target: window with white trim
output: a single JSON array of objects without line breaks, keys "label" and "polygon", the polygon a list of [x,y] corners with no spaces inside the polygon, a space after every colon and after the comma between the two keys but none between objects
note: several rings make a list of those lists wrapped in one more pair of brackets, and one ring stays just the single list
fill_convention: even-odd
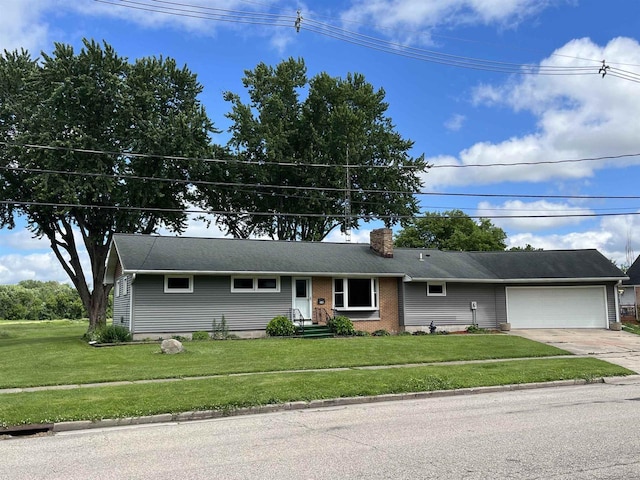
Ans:
[{"label": "window with white trim", "polygon": [[193,275],[165,275],[164,280],[164,293],[193,293]]},{"label": "window with white trim", "polygon": [[427,282],[426,292],[427,296],[446,296],[446,282]]},{"label": "window with white trim", "polygon": [[126,296],[128,293],[128,281],[127,277],[125,277],[120,280],[121,281],[120,288],[120,295],[122,296]]},{"label": "window with white trim", "polygon": [[373,310],[378,308],[378,282],[376,278],[334,278],[334,308],[348,310]]},{"label": "window with white trim", "polygon": [[270,292],[275,293],[280,292],[280,277],[262,276],[251,277],[243,276],[231,277],[231,292],[234,293],[255,293],[253,292],[264,293]]},{"label": "window with white trim", "polygon": [[120,297],[120,291],[121,279],[117,279],[119,280],[116,280],[114,288],[114,297]]}]

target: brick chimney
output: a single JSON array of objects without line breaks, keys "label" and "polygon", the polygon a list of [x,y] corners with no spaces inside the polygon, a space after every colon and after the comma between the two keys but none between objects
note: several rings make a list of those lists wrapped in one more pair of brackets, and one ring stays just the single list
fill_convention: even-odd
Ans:
[{"label": "brick chimney", "polygon": [[377,254],[385,258],[393,258],[393,245],[392,230],[387,228],[382,228],[371,231],[370,236],[370,248]]}]

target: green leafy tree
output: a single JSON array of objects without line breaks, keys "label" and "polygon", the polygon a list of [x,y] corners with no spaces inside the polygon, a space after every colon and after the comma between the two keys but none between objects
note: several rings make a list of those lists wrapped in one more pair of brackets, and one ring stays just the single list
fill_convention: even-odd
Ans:
[{"label": "green leafy tree", "polygon": [[483,218],[477,222],[460,210],[453,210],[440,213],[435,212],[427,213],[426,216],[415,220],[412,225],[406,227],[397,234],[394,240],[394,244],[399,247],[424,248],[430,248],[446,250],[469,251],[491,251],[504,250],[506,246],[505,242],[507,235],[502,229],[493,225],[489,219]]},{"label": "green leafy tree", "polygon": [[[308,80],[304,60],[290,58],[273,67],[261,63],[253,70],[245,72],[243,83],[248,92],[250,103],[244,103],[238,94],[226,92],[224,98],[232,104],[232,110],[227,116],[232,120],[230,147],[242,163],[230,164],[226,172],[228,182],[248,186],[222,190],[201,188],[205,206],[224,204],[226,211],[242,213],[220,217],[218,222],[234,236],[245,238],[253,234],[288,240],[321,240],[334,228],[358,228],[361,219],[382,218],[387,226],[397,223],[400,217],[414,215],[419,209],[413,194],[422,186],[418,175],[425,169],[424,158],[411,158],[408,153],[413,143],[398,135],[388,115],[384,89],[375,90],[361,74],[350,74],[344,79],[321,73]],[[345,220],[345,204],[349,200],[351,215]],[[286,187],[312,187],[300,189]]]},{"label": "green leafy tree", "polygon": [[529,244],[527,244],[523,247],[519,246],[512,247],[507,250],[511,251],[541,251],[544,249],[540,248],[536,248]]},{"label": "green leafy tree", "polygon": [[[35,236],[47,238],[54,253],[74,285],[89,316],[91,330],[104,325],[110,287],[103,285],[106,256],[113,232],[152,233],[162,226],[180,232],[186,225],[184,210],[190,200],[189,179],[198,173],[192,163],[164,156],[206,157],[211,151],[209,139],[213,126],[198,98],[203,88],[187,67],[179,68],[173,59],[145,58],[130,62],[117,54],[111,46],[85,40],[83,47],[77,54],[71,46],[57,43],[51,55],[43,53],[40,62],[25,51],[7,52],[0,56],[0,199],[0,227],[14,228],[16,217],[25,218],[28,228]],[[88,255],[90,271],[83,270],[81,251]],[[154,181],[146,177],[160,177],[176,181]],[[127,152],[143,152],[148,156],[140,157]]]}]

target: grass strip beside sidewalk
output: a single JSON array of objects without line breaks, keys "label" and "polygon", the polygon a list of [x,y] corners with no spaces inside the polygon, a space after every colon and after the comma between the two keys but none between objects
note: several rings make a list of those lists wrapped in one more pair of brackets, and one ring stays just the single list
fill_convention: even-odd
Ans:
[{"label": "grass strip beside sidewalk", "polygon": [[624,368],[592,358],[559,358],[480,364],[450,365],[372,370],[355,370],[332,372],[272,373],[261,375],[222,377],[212,379],[53,391],[7,394],[3,396],[0,405],[0,425],[5,426],[40,423],[130,417],[197,410],[212,410],[229,411],[243,407],[320,399],[428,391],[573,379],[590,379],[605,376],[627,375],[632,373]]}]

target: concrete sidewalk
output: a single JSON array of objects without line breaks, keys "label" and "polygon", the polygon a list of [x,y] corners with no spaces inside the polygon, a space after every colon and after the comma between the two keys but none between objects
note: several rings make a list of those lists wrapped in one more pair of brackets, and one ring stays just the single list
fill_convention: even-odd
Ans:
[{"label": "concrete sidewalk", "polygon": [[640,336],[629,332],[600,329],[517,329],[511,331],[510,334],[520,336],[535,341],[551,345],[581,356],[592,356],[624,367],[640,374]]}]

